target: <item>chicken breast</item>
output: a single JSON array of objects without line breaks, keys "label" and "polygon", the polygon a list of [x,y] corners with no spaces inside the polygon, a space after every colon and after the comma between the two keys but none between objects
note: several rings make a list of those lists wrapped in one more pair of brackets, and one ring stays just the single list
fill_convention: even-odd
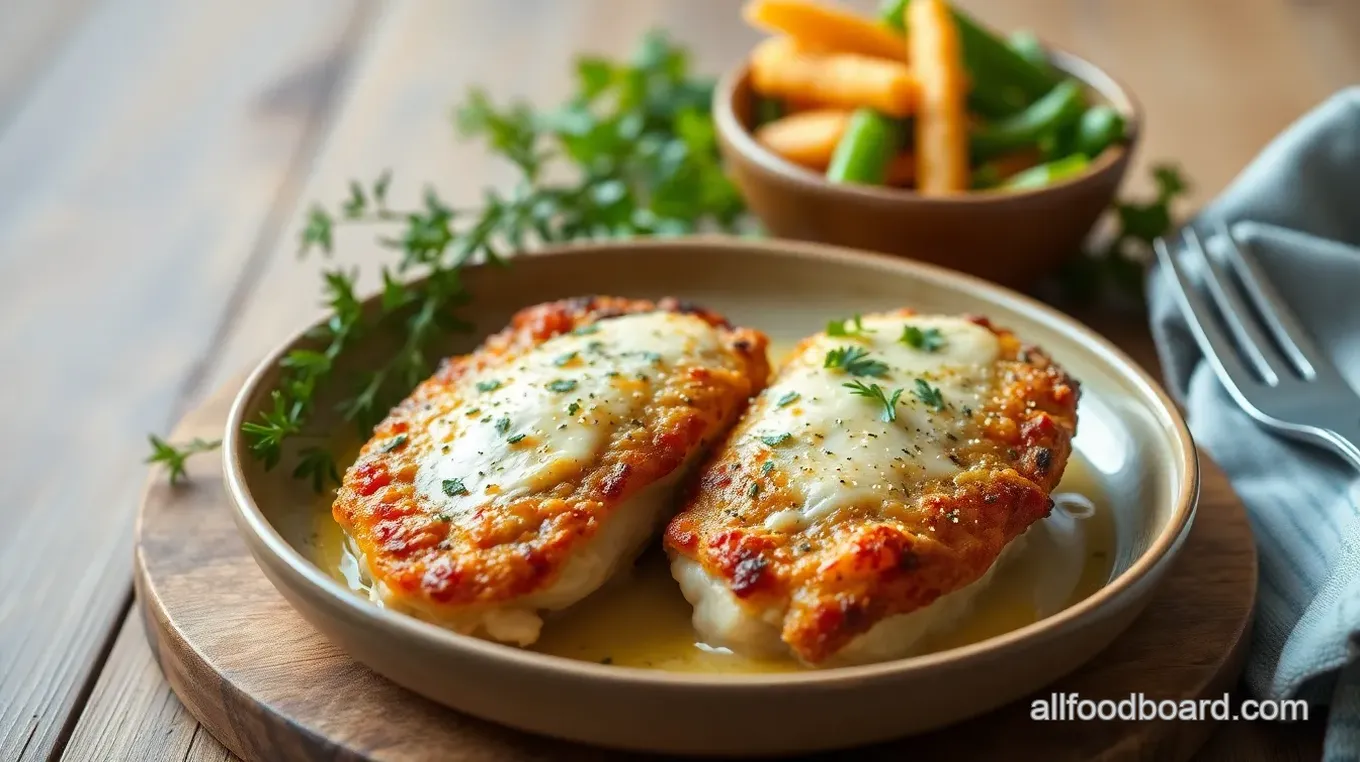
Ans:
[{"label": "chicken breast", "polygon": [[749,400],[767,382],[766,337],[755,331],[731,328],[720,316],[668,300],[657,303],[597,297],[544,304],[521,311],[506,328],[470,355],[450,359],[380,424],[343,480],[332,510],[371,583],[374,600],[460,632],[527,646],[537,638],[543,610],[563,609],[590,594],[628,563],[673,513],[676,481],[704,450],[735,422]]},{"label": "chicken breast", "polygon": [[1006,548],[1051,509],[1050,493],[1064,470],[1076,424],[1077,384],[1040,352],[983,319],[917,315],[905,311],[857,319],[803,341],[702,470],[682,510],[664,534],[673,574],[694,609],[694,625],[706,642],[752,656],[790,655],[808,664],[873,662],[909,654],[924,635],[961,617]]}]

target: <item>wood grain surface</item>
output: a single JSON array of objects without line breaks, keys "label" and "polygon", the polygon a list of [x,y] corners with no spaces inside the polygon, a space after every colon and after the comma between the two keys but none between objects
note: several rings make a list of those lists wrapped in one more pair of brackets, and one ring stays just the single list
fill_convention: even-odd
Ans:
[{"label": "wood grain surface", "polygon": [[343,50],[354,7],[323,0],[279,4],[266,0],[219,3],[132,0],[94,6],[0,131],[0,357],[8,358],[0,424],[12,443],[0,465],[7,498],[0,507],[0,577],[7,589],[0,630],[0,760],[45,760],[60,744],[127,608],[131,575],[131,532],[146,432],[174,422],[214,355],[214,334],[224,329],[235,287],[253,261],[267,255],[285,219],[270,214],[307,164],[294,163],[315,140],[329,102],[326,91],[283,93],[279,83]]},{"label": "wood grain surface", "polygon": [[[476,149],[452,144],[447,109],[468,83],[553,104],[568,88],[568,62],[577,50],[621,55],[643,29],[665,25],[693,47],[699,67],[714,73],[736,60],[755,36],[736,23],[733,0],[479,0],[180,3],[169,0],[0,0],[0,352],[8,372],[0,405],[0,429],[15,443],[0,463],[0,518],[9,530],[0,539],[0,759],[152,759],[213,758],[222,751],[175,704],[124,615],[131,585],[131,527],[147,430],[165,430],[192,401],[314,313],[318,263],[296,263],[292,243],[304,201],[340,197],[345,180],[392,166],[404,194],[429,181],[460,201],[509,176]],[[1212,198],[1275,133],[1335,89],[1360,82],[1360,4],[1352,0],[959,0],[959,4],[1003,29],[1023,26],[1106,67],[1130,85],[1145,107],[1148,125],[1138,164],[1174,157],[1194,180],[1194,203]],[[1318,723],[1293,727],[1256,723],[1218,733],[1208,748],[1221,759],[1316,759]],[[374,251],[358,239],[341,243],[349,262],[370,259]],[[1135,194],[1148,188],[1139,167],[1128,189]],[[107,742],[140,739],[136,754]]]},{"label": "wood grain surface", "polygon": [[[545,759],[615,760],[631,757],[519,733],[452,712],[396,686],[350,659],[298,616],[259,571],[235,528],[221,476],[210,464],[195,468],[193,484],[172,488],[153,479],[139,513],[135,570],[139,605],[156,658],[177,694],[223,744],[248,761],[322,760],[351,755],[406,761],[456,759],[510,761]],[[1217,698],[1234,687],[1244,656],[1256,586],[1256,555],[1246,514],[1220,470],[1205,460],[1196,523],[1178,561],[1152,603],[1127,632],[1093,661],[1038,694],[1075,693],[1088,698],[1119,698],[1139,692],[1155,700]],[[1037,723],[1030,718],[1028,700],[947,730],[857,751],[865,759],[991,760],[1019,748],[1035,760],[1185,760],[1198,748],[1213,727],[1208,723],[1143,722]],[[178,438],[209,436],[220,430],[238,384],[230,382],[177,426]],[[972,739],[964,749],[957,743],[960,736]]]}]

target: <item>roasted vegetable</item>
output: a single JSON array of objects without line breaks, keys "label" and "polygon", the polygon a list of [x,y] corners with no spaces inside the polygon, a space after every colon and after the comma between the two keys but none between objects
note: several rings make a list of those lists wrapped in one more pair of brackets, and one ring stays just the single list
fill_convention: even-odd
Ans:
[{"label": "roasted vegetable", "polygon": [[914,109],[917,92],[916,82],[907,66],[903,63],[851,53],[825,53],[809,50],[790,38],[770,38],[756,47],[751,60],[752,85],[761,96],[781,98],[802,105],[850,109],[865,107],[896,117],[906,116]]},{"label": "roasted vegetable", "polygon": [[1057,183],[1083,173],[1089,165],[1089,161],[1083,154],[1074,154],[1058,160],[1030,168],[1018,173],[1003,183],[1002,188],[1010,190],[1021,190],[1039,188]]},{"label": "roasted vegetable", "polygon": [[854,113],[844,134],[836,148],[827,172],[827,179],[837,183],[883,184],[889,164],[898,150],[900,139],[900,125],[884,115],[869,109],[860,109]]},{"label": "roasted vegetable", "polygon": [[1124,139],[1125,120],[1118,111],[1108,105],[1096,105],[1087,110],[1081,117],[1076,126],[1075,135],[1075,150],[1093,159],[1111,145]]},{"label": "roasted vegetable", "polygon": [[[1004,117],[1018,112],[1046,93],[1059,82],[1059,76],[1050,67],[1037,65],[1012,48],[1003,40],[954,7],[951,13],[957,26],[964,64],[971,81],[968,105],[976,112],[988,118]],[[899,30],[905,30],[905,13],[911,0],[885,0],[880,11],[881,23]]]},{"label": "roasted vegetable", "polygon": [[1042,137],[1056,133],[1064,127],[1077,121],[1084,110],[1084,97],[1080,84],[1070,79],[1062,82],[1041,98],[1023,111],[1005,119],[996,121],[973,133],[970,140],[970,151],[974,161],[985,160],[1005,152],[1037,144]]},{"label": "roasted vegetable", "polygon": [[838,110],[811,110],[792,114],[764,125],[755,131],[755,137],[758,142],[777,154],[797,164],[821,171],[830,165],[832,156],[846,131],[851,119],[850,112]]},{"label": "roasted vegetable", "polygon": [[963,71],[957,27],[950,15],[948,4],[942,0],[914,0],[907,9],[909,55],[915,66],[919,82],[919,101],[915,123],[916,187],[922,195],[944,195],[967,190],[969,186],[967,122],[965,111],[966,78]]},{"label": "roasted vegetable", "polygon": [[792,37],[810,46],[833,52],[848,52],[900,61],[906,60],[906,47],[900,35],[850,11],[805,0],[751,0],[744,9],[744,17],[752,25]]}]

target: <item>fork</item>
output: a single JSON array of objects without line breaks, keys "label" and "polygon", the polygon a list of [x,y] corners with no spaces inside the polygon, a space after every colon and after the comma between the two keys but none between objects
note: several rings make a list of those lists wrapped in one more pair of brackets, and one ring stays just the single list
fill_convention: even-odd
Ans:
[{"label": "fork", "polygon": [[[1328,357],[1316,345],[1255,262],[1242,251],[1226,224],[1220,222],[1215,229],[1223,245],[1209,252],[1193,227],[1187,226],[1180,231],[1184,262],[1161,237],[1153,243],[1156,254],[1175,287],[1173,292],[1199,346],[1228,392],[1249,415],[1264,426],[1292,438],[1328,447],[1360,468],[1360,398]],[[1197,270],[1203,285],[1202,290],[1195,284],[1189,268]]]}]

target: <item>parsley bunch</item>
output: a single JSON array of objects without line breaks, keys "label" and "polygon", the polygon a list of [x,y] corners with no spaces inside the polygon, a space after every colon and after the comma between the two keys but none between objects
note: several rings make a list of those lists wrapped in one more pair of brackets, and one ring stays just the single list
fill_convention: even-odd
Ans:
[{"label": "parsley bunch", "polygon": [[[340,479],[337,466],[322,437],[308,431],[320,389],[336,380],[338,362],[362,336],[391,329],[403,338],[386,359],[352,381],[352,391],[336,407],[366,435],[396,401],[433,370],[432,344],[440,335],[469,328],[454,311],[471,299],[461,282],[460,269],[472,262],[504,264],[506,256],[538,244],[594,238],[684,234],[712,228],[732,231],[744,217],[744,202],[721,169],[710,111],[712,81],[691,76],[687,52],[659,32],[647,34],[630,63],[586,56],[576,63],[577,91],[562,107],[542,113],[521,102],[498,108],[483,91],[473,90],[456,112],[457,131],[464,138],[477,138],[516,167],[520,177],[508,193],[488,189],[479,210],[456,210],[428,188],[418,209],[395,210],[388,205],[389,172],[368,183],[352,182],[347,196],[333,208],[312,206],[300,235],[300,254],[333,252],[337,227],[359,224],[380,228],[379,245],[396,253],[394,262],[380,266],[383,286],[378,310],[366,312],[355,292],[357,273],[332,268],[323,272],[323,294],[332,316],[312,333],[313,348],[292,350],[280,362],[280,377],[268,409],[242,427],[253,455],[271,469],[280,463],[287,440],[317,442],[299,449],[293,476],[309,479],[317,490]],[[183,476],[185,457],[220,447],[220,442],[194,441],[176,446],[152,435],[149,462],[165,464],[172,484]],[[568,165],[568,181],[549,183],[542,179],[554,163]]]},{"label": "parsley bunch", "polygon": [[1057,282],[1063,297],[1072,302],[1093,302],[1112,290],[1141,298],[1146,267],[1151,258],[1153,240],[1171,232],[1176,222],[1172,212],[1175,202],[1189,191],[1189,186],[1178,167],[1170,163],[1152,166],[1151,172],[1155,189],[1154,197],[1146,202],[1117,201],[1112,208],[1114,215],[1114,229],[1108,239],[1092,250],[1071,259],[1057,274]]}]

